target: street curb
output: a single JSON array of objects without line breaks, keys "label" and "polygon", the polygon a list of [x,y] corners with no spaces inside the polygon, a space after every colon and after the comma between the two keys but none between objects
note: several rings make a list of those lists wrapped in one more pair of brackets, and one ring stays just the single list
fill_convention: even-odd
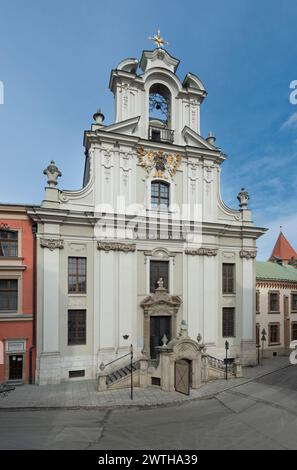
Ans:
[{"label": "street curb", "polygon": [[227,391],[254,381],[258,379],[269,375],[292,366],[292,364],[288,364],[268,372],[263,373],[251,378],[249,378],[237,384],[232,385],[221,390],[202,396],[195,397],[177,401],[173,401],[166,403],[142,404],[136,404],[92,405],[59,406],[28,406],[0,407],[0,413],[6,411],[10,412],[27,411],[55,411],[59,410],[72,411],[84,410],[88,411],[95,410],[100,411],[115,410],[146,410],[158,408],[168,408],[176,406],[181,406],[195,401],[212,399],[216,397],[220,394]]}]

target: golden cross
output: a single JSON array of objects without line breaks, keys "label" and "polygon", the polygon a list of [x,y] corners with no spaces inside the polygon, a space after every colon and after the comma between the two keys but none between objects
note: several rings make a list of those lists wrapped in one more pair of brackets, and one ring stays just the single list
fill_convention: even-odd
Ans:
[{"label": "golden cross", "polygon": [[160,29],[158,29],[156,34],[152,37],[150,35],[149,40],[151,40],[156,44],[157,48],[160,48],[164,46],[165,45],[169,45],[169,43],[162,38],[160,34]]}]

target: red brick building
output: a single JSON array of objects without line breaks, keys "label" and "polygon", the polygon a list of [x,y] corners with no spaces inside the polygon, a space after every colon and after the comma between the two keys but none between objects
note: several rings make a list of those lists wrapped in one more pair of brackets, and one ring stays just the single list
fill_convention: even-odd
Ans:
[{"label": "red brick building", "polygon": [[19,205],[8,205],[0,204],[0,382],[12,381],[16,383],[33,383],[35,371],[35,320],[35,283],[35,240],[34,229],[31,219],[27,216],[26,207]]}]

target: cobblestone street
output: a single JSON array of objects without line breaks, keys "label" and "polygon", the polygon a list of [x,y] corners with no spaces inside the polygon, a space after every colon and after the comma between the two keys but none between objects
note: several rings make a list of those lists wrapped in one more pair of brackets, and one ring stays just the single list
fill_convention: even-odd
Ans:
[{"label": "cobblestone street", "polygon": [[[114,397],[113,402],[109,395],[100,401],[107,406],[96,409],[39,409],[15,410],[12,406],[16,396],[1,400],[1,412],[0,449],[9,449],[177,449],[296,449],[297,383],[296,379],[297,367],[288,366],[288,358],[279,358],[265,361],[265,366],[245,369],[245,379],[212,382],[201,388],[199,392],[202,400],[190,400],[174,393],[171,398],[155,389],[137,390],[134,403],[138,405],[157,404],[157,400],[163,399],[160,405],[172,404],[157,409],[153,407],[148,409],[110,408],[114,404],[129,404],[128,391],[110,392]],[[81,406],[85,406],[84,399],[91,406],[90,398],[93,394],[91,382],[87,387],[77,383],[71,387],[60,386],[60,394],[55,393],[55,387],[46,403],[61,406],[61,396],[67,396],[67,405],[77,406],[80,397]],[[31,395],[31,405],[47,407],[42,391],[38,402],[34,391]],[[35,387],[21,387],[17,390],[25,391],[24,402],[29,402],[30,391]],[[73,388],[77,391],[77,397],[72,395]],[[198,392],[190,398],[199,398]],[[12,407],[5,411],[4,405]]]}]

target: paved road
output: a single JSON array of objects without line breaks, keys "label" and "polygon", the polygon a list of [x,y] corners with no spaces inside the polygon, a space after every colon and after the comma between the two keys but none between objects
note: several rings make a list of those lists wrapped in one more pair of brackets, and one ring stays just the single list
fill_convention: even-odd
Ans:
[{"label": "paved road", "polygon": [[292,366],[218,394],[213,398],[190,402],[177,406],[145,410],[132,409],[109,411],[81,410],[17,411],[0,411],[0,449],[7,449],[199,449],[297,449],[297,366]]}]

